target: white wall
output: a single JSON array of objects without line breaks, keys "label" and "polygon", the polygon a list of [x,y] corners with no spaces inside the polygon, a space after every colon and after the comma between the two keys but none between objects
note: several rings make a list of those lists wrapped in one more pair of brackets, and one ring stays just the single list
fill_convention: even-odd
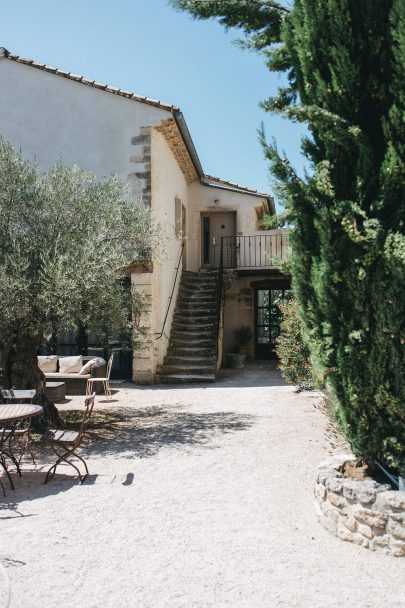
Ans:
[{"label": "white wall", "polygon": [[[153,129],[151,129],[151,141],[152,157],[151,161],[152,181],[152,209],[153,217],[161,224],[165,241],[164,249],[165,253],[161,261],[154,261],[153,294],[154,332],[161,332],[173,283],[180,252],[180,241],[175,235],[175,201],[176,197],[180,199],[185,207],[188,217],[188,189],[186,181],[163,135]],[[159,340],[155,340],[155,350],[156,364],[161,364],[166,353],[181,272],[180,268],[177,282],[165,328],[165,333]]]},{"label": "white wall", "polygon": [[[240,192],[232,192],[219,187],[216,188],[205,186],[198,182],[195,182],[189,186],[189,200],[187,254],[187,266],[189,270],[198,271],[201,266],[201,212],[209,213],[235,211],[237,224],[236,230],[238,235],[254,234],[258,231],[257,218],[255,207],[260,207],[267,198],[250,195]],[[215,204],[214,200],[219,200],[219,205]]]},{"label": "white wall", "polygon": [[0,134],[28,158],[36,158],[41,168],[45,169],[61,159],[67,164],[76,163],[82,168],[91,171],[101,178],[115,172],[123,179],[130,182],[133,197],[137,199],[142,185],[135,177],[127,178],[135,169],[131,157],[137,150],[131,143],[131,137],[139,135],[140,127],[158,124],[162,119],[172,116],[169,112],[78,83],[2,57],[0,61]]}]

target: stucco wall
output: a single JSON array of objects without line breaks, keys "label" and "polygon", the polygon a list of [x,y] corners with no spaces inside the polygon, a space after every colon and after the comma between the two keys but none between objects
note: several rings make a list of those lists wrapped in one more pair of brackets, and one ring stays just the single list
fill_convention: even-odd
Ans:
[{"label": "stucco wall", "polygon": [[235,339],[234,332],[244,326],[250,326],[253,336],[249,346],[248,356],[253,358],[255,356],[254,343],[254,317],[255,313],[254,306],[255,305],[254,298],[255,285],[270,285],[274,288],[286,288],[288,281],[284,275],[266,272],[253,274],[239,275],[233,274],[233,281],[229,281],[225,273],[225,282],[230,282],[231,286],[225,292],[223,350],[225,354],[235,351]]},{"label": "stucco wall", "polygon": [[[152,212],[155,219],[161,226],[164,243],[162,258],[154,262],[153,287],[153,318],[154,332],[161,332],[175,275],[175,269],[178,263],[181,242],[175,235],[175,201],[176,197],[181,200],[187,211],[188,203],[188,190],[186,181],[163,136],[152,128],[151,133],[151,147],[152,151],[151,168]],[[180,274],[180,269],[163,337],[154,341],[155,353],[155,364],[161,364],[166,353],[171,324],[176,301]]]},{"label": "stucco wall", "polygon": [[136,160],[132,138],[140,135],[140,127],[158,124],[161,120],[170,116],[169,112],[90,87],[7,59],[0,59],[0,133],[28,158],[36,158],[41,168],[45,169],[62,159],[65,164],[77,163],[81,168],[91,171],[101,178],[114,172],[131,184],[132,197],[138,199],[145,184],[136,174]]},{"label": "stucco wall", "polygon": [[133,274],[132,281],[150,298],[151,310],[145,315],[144,324],[149,328],[151,343],[137,355],[139,371],[145,375],[145,381],[151,378],[157,364],[162,362],[167,346],[176,295],[166,324],[165,335],[159,340],[155,341],[155,333],[161,331],[179,254],[179,241],[175,236],[175,199],[176,195],[187,207],[188,193],[186,181],[163,136],[151,128],[170,116],[170,112],[131,100],[5,59],[0,59],[0,133],[29,159],[36,159],[41,169],[45,170],[61,159],[65,163],[75,163],[100,178],[115,173],[130,185],[132,198],[150,204],[154,218],[162,225],[162,251],[159,259],[154,260],[153,274]]},{"label": "stucco wall", "polygon": [[[253,334],[254,328],[254,294],[252,286],[251,288],[252,277],[238,277],[234,283],[225,293],[224,321],[223,346],[223,353],[235,352],[235,340],[234,331],[239,329],[244,326],[249,326]],[[254,343],[252,338],[249,347],[249,356],[254,357]]]},{"label": "stucco wall", "polygon": [[[236,229],[238,235],[254,234],[258,230],[257,219],[255,208],[261,206],[267,199],[256,196],[205,186],[197,182],[193,182],[189,187],[188,239],[187,244],[187,265],[189,270],[194,271],[198,271],[201,266],[201,222],[200,217],[203,212],[213,213],[218,212],[236,211],[237,224]],[[219,204],[215,204],[215,200],[219,200]]]}]

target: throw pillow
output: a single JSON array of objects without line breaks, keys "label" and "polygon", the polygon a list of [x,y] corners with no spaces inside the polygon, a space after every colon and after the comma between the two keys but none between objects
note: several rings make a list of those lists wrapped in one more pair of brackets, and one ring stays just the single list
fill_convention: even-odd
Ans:
[{"label": "throw pillow", "polygon": [[38,366],[43,373],[50,373],[57,372],[57,361],[58,359],[57,355],[50,355],[48,356],[38,356]]},{"label": "throw pillow", "polygon": [[95,362],[95,359],[91,359],[83,365],[79,372],[79,374],[90,374],[93,366]]},{"label": "throw pillow", "polygon": [[63,374],[70,373],[79,373],[82,367],[83,363],[81,354],[80,356],[59,357],[59,372]]}]

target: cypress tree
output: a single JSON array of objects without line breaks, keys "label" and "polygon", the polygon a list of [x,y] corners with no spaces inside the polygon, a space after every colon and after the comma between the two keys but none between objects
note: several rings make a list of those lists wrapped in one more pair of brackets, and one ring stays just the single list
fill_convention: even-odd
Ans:
[{"label": "cypress tree", "polygon": [[293,285],[302,310],[313,363],[322,381],[329,383],[337,408],[337,417],[356,454],[369,462],[378,458],[403,471],[405,464],[405,187],[404,154],[405,137],[403,107],[405,88],[405,4],[396,0],[327,0],[296,0],[293,10],[283,26],[284,51],[294,67],[288,100],[285,95],[268,101],[268,109],[278,108],[294,119],[307,121],[312,135],[303,146],[315,170],[305,181],[299,180],[287,163],[280,158],[274,146],[266,148],[285,197],[289,219],[293,224]]},{"label": "cypress tree", "polygon": [[[211,2],[209,15],[201,13],[200,3],[192,0],[178,0],[177,4],[201,18],[218,16],[225,26],[235,25],[243,29],[250,45],[265,52],[270,70],[288,73],[288,85],[263,104],[266,110],[281,113],[292,120],[307,123],[310,135],[303,143],[303,150],[311,164],[311,172],[303,180],[296,174],[286,158],[279,154],[275,144],[269,145],[262,139],[291,227],[293,289],[300,306],[313,366],[320,381],[329,385],[336,407],[336,415],[356,455],[369,462],[379,459],[405,473],[405,95],[405,3],[401,0],[295,0],[290,11],[274,2],[252,1],[243,19],[243,4],[231,0],[232,14],[227,10],[226,2]],[[238,22],[233,17],[239,4]],[[266,24],[263,14],[272,18]]]}]

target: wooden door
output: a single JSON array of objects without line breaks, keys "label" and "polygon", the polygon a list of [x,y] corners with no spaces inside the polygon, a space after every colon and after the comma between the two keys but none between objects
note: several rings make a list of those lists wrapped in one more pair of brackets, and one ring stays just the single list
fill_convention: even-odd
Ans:
[{"label": "wooden door", "polygon": [[221,245],[221,238],[223,245],[224,267],[234,267],[236,262],[236,212],[217,212],[219,213],[205,214],[202,215],[202,267],[218,268],[220,263]]}]

